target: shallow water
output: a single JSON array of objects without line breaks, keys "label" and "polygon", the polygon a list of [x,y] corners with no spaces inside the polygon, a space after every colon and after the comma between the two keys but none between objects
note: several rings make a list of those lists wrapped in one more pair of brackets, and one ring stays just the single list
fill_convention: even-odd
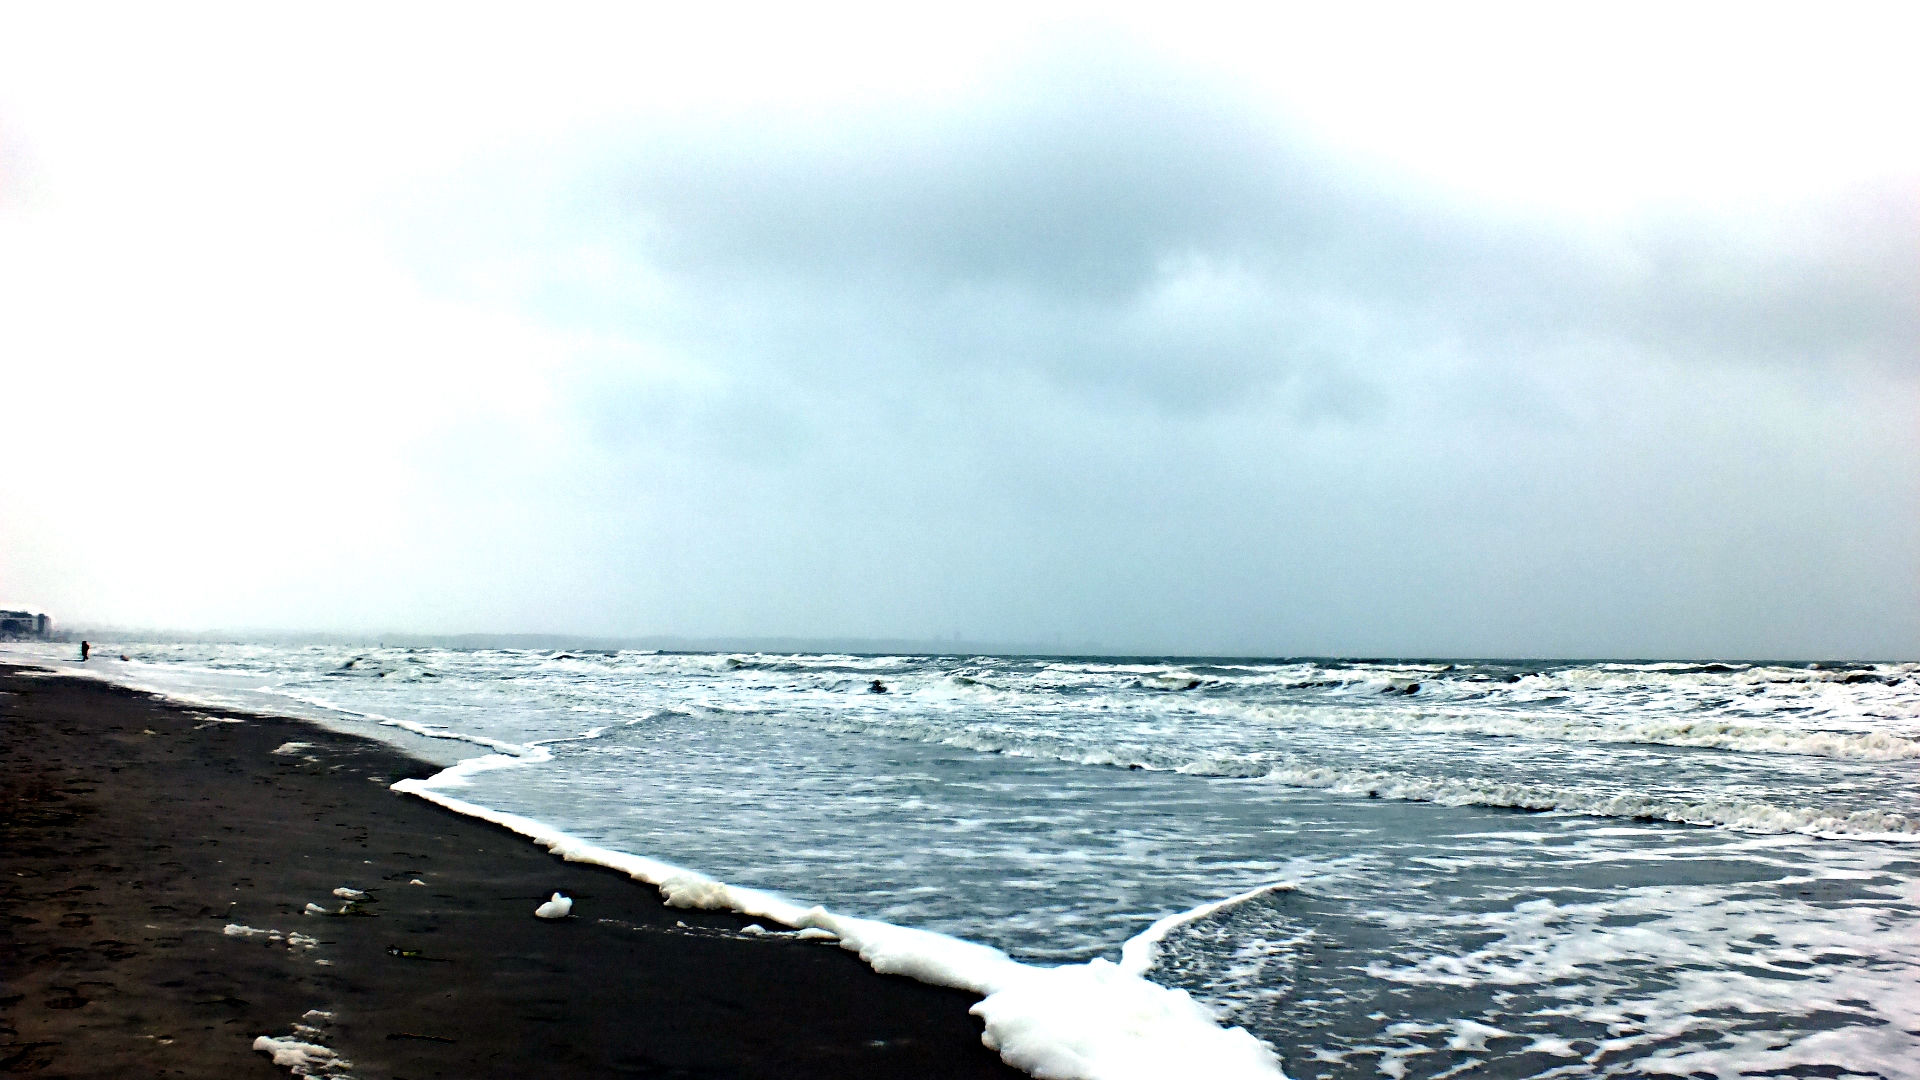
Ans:
[{"label": "shallow water", "polygon": [[837,910],[994,945],[1023,960],[1052,964],[1110,957],[1154,920],[1268,883],[1291,885],[1175,929],[1161,945],[1151,978],[1184,989],[1274,1046],[1292,1077],[1590,1076],[1650,1073],[1920,1076],[1920,667],[1909,665],[1453,664],[519,652],[114,644],[109,677],[209,701],[304,715],[389,738],[442,762],[499,749],[528,763],[475,774],[460,798],[547,822],[585,839]]}]

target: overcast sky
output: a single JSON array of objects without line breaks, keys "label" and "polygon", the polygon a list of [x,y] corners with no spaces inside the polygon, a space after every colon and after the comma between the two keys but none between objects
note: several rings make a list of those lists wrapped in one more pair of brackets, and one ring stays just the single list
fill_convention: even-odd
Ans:
[{"label": "overcast sky", "polygon": [[0,8],[0,605],[46,610],[65,623],[198,629],[910,637],[1215,654],[1920,657],[1920,141],[1912,136],[1914,18],[1897,8],[1648,7],[1277,10],[1018,5],[912,15],[892,8],[673,10],[314,7],[308,11]]}]

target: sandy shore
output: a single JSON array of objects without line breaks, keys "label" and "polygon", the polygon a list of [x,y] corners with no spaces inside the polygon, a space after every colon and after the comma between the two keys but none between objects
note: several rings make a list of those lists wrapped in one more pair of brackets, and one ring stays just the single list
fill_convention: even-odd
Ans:
[{"label": "sandy shore", "polygon": [[[391,781],[436,770],[380,744],[290,719],[189,708],[88,680],[34,676],[0,664],[0,992],[0,1070],[42,1077],[286,1076],[254,1043],[262,1035],[328,1046],[337,1060],[316,1059],[315,1075],[422,1080],[433,1077],[1021,1077],[982,1045],[970,994],[879,975],[833,944],[748,934],[740,916],[666,908],[653,889],[599,868],[564,863],[500,829],[387,790]],[[556,889],[577,899],[572,919],[535,920],[532,909]],[[348,914],[306,915],[309,903]],[[341,887],[368,894],[349,906]]]}]

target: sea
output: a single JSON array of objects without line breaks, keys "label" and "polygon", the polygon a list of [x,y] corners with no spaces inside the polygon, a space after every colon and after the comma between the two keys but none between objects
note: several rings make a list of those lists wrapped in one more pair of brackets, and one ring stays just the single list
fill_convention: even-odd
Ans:
[{"label": "sea", "polygon": [[1920,664],[1165,658],[606,652],[111,642],[83,667],[67,644],[0,646],[1,657],[153,690],[188,701],[301,717],[391,742],[447,770],[400,789],[505,823],[567,855],[618,864],[683,903],[730,906],[858,951],[878,968],[978,990],[989,1039],[1013,1063],[1041,1075],[1362,1078],[1694,1076],[1920,1077]]}]

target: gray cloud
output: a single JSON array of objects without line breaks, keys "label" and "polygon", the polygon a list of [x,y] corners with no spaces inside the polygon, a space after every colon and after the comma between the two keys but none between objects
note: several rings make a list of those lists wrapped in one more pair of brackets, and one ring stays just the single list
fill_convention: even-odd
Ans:
[{"label": "gray cloud", "polygon": [[[640,148],[618,167],[594,227],[629,244],[635,257],[710,297],[750,294],[748,317],[805,341],[804,356],[832,348],[873,356],[876,336],[884,362],[1027,364],[1060,374],[1136,373],[1149,383],[1173,369],[1217,377],[1219,395],[1309,366],[1450,342],[1499,351],[1613,343],[1685,360],[1867,362],[1913,369],[1920,215],[1905,189],[1857,192],[1831,206],[1589,226],[1449,204],[1374,175],[1331,164],[1224,86],[1113,56],[1027,73],[986,98],[930,112],[874,113],[813,125],[743,119],[726,129],[636,134]],[[1230,276],[1183,309],[1160,292],[1182,271]]]},{"label": "gray cloud", "polygon": [[1407,180],[1329,160],[1230,87],[1121,53],[1032,67],[985,95],[938,108],[603,131],[536,194],[446,211],[426,276],[447,286],[473,265],[509,267],[509,295],[548,322],[622,336],[667,366],[609,360],[573,369],[564,388],[585,440],[601,564],[622,567],[594,595],[621,598],[609,630],[1095,637],[1111,647],[1299,652],[1799,654],[1920,649],[1920,584],[1900,572],[1920,561],[1920,441],[1897,418],[1916,398],[1920,217],[1906,194],[1867,189],[1821,204],[1599,222],[1456,202]]}]

